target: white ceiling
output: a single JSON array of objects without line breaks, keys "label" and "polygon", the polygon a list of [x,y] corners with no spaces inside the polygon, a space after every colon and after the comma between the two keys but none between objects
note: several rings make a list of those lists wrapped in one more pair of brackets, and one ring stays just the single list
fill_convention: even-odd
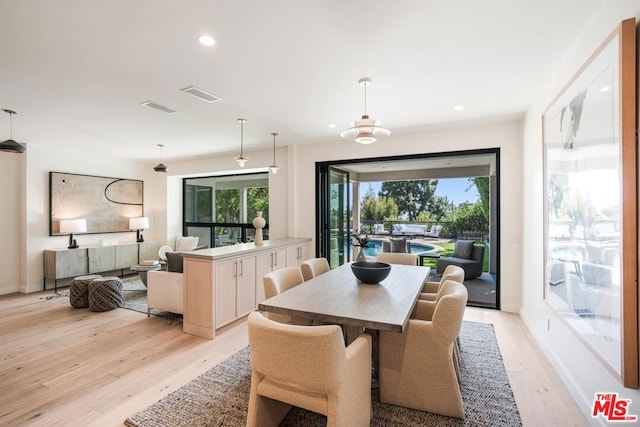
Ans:
[{"label": "white ceiling", "polygon": [[[1,0],[0,5],[0,108],[14,109],[13,136],[17,141],[120,154],[127,158],[158,159],[158,143],[165,144],[164,159],[239,151],[239,117],[245,117],[245,149],[268,148],[272,142],[270,132],[279,132],[278,146],[340,139],[339,132],[363,114],[363,91],[356,81],[365,75],[373,79],[368,91],[368,112],[396,135],[455,121],[494,119],[520,116],[579,32],[601,4],[603,0],[461,0],[448,2],[431,0],[273,0],[269,1],[227,0],[117,0],[101,1],[73,0]],[[179,91],[192,84],[224,99],[211,105]],[[147,99],[179,110],[171,115],[138,105]],[[207,49],[195,40],[202,32],[213,35],[217,45]],[[0,122],[0,140],[8,138],[8,115],[4,114]],[[464,111],[453,112],[455,105],[464,105]]]}]

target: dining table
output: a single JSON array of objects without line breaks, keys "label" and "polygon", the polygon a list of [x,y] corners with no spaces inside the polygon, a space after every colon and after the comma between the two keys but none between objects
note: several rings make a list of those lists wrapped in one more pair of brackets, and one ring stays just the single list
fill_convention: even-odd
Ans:
[{"label": "dining table", "polygon": [[374,342],[372,358],[377,369],[377,331],[403,332],[423,287],[424,283],[430,272],[430,267],[392,264],[389,275],[378,284],[366,284],[359,281],[354,275],[351,269],[351,263],[346,263],[338,267],[305,282],[271,298],[265,300],[258,305],[259,310],[311,319],[314,324],[336,324],[342,326],[346,344],[350,344],[365,330],[373,336]]}]

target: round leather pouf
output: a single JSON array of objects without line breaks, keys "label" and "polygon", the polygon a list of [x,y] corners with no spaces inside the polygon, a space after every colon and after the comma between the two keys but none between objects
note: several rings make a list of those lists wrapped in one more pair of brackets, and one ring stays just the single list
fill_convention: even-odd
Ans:
[{"label": "round leather pouf", "polygon": [[98,278],[91,281],[88,286],[89,292],[89,308],[93,311],[100,312],[112,310],[123,305],[122,287],[122,283],[118,277],[105,277],[103,278]]},{"label": "round leather pouf", "polygon": [[69,296],[70,294],[70,303],[72,307],[79,308],[85,308],[89,307],[89,293],[88,286],[90,282],[102,276],[98,275],[86,275],[84,276],[79,276],[74,278],[71,282]]}]

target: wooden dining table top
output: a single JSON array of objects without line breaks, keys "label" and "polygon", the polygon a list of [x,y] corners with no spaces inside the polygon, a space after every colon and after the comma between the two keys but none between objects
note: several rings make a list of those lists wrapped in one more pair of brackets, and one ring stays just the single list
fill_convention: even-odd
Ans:
[{"label": "wooden dining table top", "polygon": [[378,284],[366,284],[359,282],[352,272],[350,262],[327,272],[264,301],[258,305],[259,310],[297,316],[314,320],[323,323],[336,324],[396,332],[402,332],[413,310],[424,283],[430,272],[428,267],[393,264],[387,278]]}]

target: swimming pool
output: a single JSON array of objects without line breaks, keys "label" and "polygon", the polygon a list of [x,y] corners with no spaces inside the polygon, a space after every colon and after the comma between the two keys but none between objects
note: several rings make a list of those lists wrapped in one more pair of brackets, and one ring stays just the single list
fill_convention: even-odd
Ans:
[{"label": "swimming pool", "polygon": [[[370,256],[376,256],[377,253],[382,252],[382,241],[378,240],[371,239],[369,242],[369,247],[365,251],[365,255]],[[426,251],[430,251],[434,249],[434,246],[429,245],[425,244],[414,243],[410,243],[411,249],[411,253],[417,253]]]}]

